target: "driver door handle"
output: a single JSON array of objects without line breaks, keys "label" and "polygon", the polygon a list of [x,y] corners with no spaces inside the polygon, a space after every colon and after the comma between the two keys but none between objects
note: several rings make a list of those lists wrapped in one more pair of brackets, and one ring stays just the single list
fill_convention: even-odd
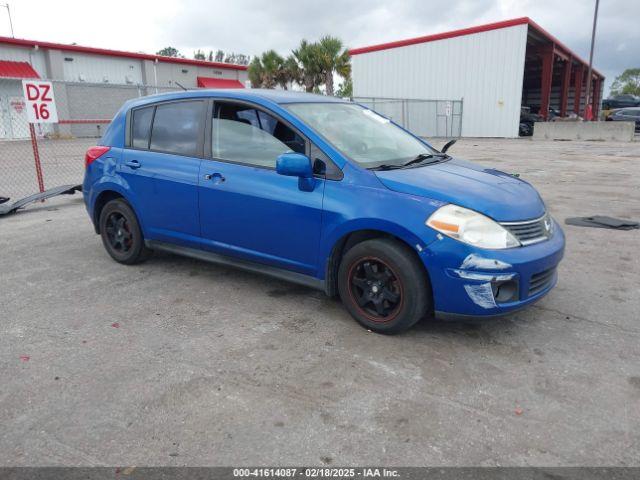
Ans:
[{"label": "driver door handle", "polygon": [[136,169],[141,167],[142,166],[141,163],[137,160],[131,160],[125,162],[125,165],[133,169]]}]

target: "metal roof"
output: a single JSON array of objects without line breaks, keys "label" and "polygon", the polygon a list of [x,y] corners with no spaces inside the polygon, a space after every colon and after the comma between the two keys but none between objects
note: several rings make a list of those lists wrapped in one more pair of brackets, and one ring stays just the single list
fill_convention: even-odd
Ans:
[{"label": "metal roof", "polygon": [[237,80],[233,79],[225,79],[197,76],[197,87],[208,88],[232,89],[245,88],[243,84]]},{"label": "metal roof", "polygon": [[107,49],[57,43],[7,37],[0,37],[0,44],[5,44],[14,45],[32,48],[44,48],[73,52],[102,55],[115,57],[166,62],[167,63],[186,64],[214,68],[220,68],[238,70],[247,70],[248,66],[219,62],[212,62],[192,59],[171,57],[133,52],[129,52]]},{"label": "metal roof", "polygon": [[[456,30],[435,34],[396,41],[352,49],[348,52],[352,55],[357,55],[377,51],[390,49],[441,40],[484,32],[511,27],[519,25],[526,25],[549,42],[553,44],[555,48],[583,65],[588,66],[588,62],[585,61],[539,25],[527,16],[513,19]],[[605,78],[601,73],[594,69],[593,74]]]},{"label": "metal roof", "polygon": [[38,74],[31,66],[28,62],[7,61],[1,60],[0,63],[0,77],[11,78],[40,78]]}]

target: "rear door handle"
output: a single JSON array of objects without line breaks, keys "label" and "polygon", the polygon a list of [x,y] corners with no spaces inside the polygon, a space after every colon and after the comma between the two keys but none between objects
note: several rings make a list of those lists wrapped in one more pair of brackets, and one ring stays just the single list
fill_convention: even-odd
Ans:
[{"label": "rear door handle", "polygon": [[137,160],[131,160],[125,162],[125,165],[133,169],[136,169],[141,167],[142,166],[141,163]]},{"label": "rear door handle", "polygon": [[217,183],[221,183],[226,181],[225,177],[220,173],[215,173],[209,174],[205,174],[204,177],[205,180],[209,180],[217,184]]}]

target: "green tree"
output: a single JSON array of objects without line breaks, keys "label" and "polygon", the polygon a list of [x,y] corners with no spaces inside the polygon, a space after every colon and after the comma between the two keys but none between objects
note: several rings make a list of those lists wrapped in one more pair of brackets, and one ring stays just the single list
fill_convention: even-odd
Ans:
[{"label": "green tree", "polygon": [[206,60],[206,57],[204,52],[199,49],[195,52],[194,53],[193,58],[197,60]]},{"label": "green tree", "polygon": [[215,61],[218,62],[222,62],[224,59],[225,55],[224,51],[223,51],[219,49],[219,50],[216,51],[215,57]]},{"label": "green tree", "polygon": [[[249,78],[254,87],[273,88],[278,85],[285,89],[294,84],[301,85],[308,92],[321,93],[320,87],[324,84],[327,95],[334,95],[334,74],[345,79],[340,85],[340,96],[351,97],[351,67],[349,54],[340,40],[334,37],[325,36],[318,42],[309,42],[303,39],[298,47],[285,59],[273,50],[265,51],[260,57],[256,57],[249,63]],[[238,55],[237,61],[242,61],[244,56]]]},{"label": "green tree", "polygon": [[299,66],[299,76],[297,80],[304,88],[306,92],[312,92],[320,86],[323,82],[323,74],[320,61],[320,49],[318,43],[311,43],[303,39],[297,49],[293,50],[292,54]]},{"label": "green tree", "polygon": [[631,68],[626,70],[615,79],[611,87],[611,95],[630,94],[640,96],[640,68]]},{"label": "green tree", "polygon": [[344,81],[340,84],[338,89],[336,92],[336,97],[347,98],[353,98],[353,86],[351,76],[344,79]]},{"label": "green tree", "polygon": [[263,67],[261,62],[260,57],[256,56],[250,63],[248,69],[248,77],[251,83],[252,88],[262,88],[263,86],[262,80],[263,76]]},{"label": "green tree", "polygon": [[259,57],[254,57],[249,66],[248,75],[253,88],[263,88],[274,89],[276,85],[280,85],[286,88],[287,78],[284,71],[285,60],[274,50],[268,50]]},{"label": "green tree", "polygon": [[281,64],[277,77],[278,84],[286,90],[290,87],[289,86],[295,83],[300,84],[302,76],[302,71],[296,59],[293,55],[289,55]]},{"label": "green tree", "polygon": [[263,73],[262,80],[262,84],[264,88],[274,88],[276,85],[281,84],[281,72],[284,60],[275,50],[268,50],[262,54],[260,60],[262,64]]},{"label": "green tree", "polygon": [[239,65],[247,65],[249,62],[250,58],[248,55],[242,54],[237,54],[235,60],[234,64],[235,63]]},{"label": "green tree", "polygon": [[156,52],[157,55],[165,56],[170,57],[182,57],[182,56],[176,48],[169,46],[168,46]]},{"label": "green tree", "polygon": [[344,48],[341,40],[335,37],[329,36],[323,36],[318,43],[319,53],[319,66],[324,78],[325,89],[327,95],[334,96],[334,72],[345,79],[350,77],[351,72],[350,57],[348,51]]}]

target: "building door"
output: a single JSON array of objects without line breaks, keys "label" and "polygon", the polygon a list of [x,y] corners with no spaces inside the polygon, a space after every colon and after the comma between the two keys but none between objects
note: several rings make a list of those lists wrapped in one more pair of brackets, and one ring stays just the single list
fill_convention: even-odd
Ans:
[{"label": "building door", "polygon": [[8,105],[7,96],[3,95],[0,95],[0,139],[6,139],[10,138],[10,117]]},{"label": "building door", "polygon": [[8,99],[8,106],[11,129],[11,135],[13,139],[22,138],[28,138],[30,135],[27,115],[26,110],[26,104],[23,96],[10,96]]}]

